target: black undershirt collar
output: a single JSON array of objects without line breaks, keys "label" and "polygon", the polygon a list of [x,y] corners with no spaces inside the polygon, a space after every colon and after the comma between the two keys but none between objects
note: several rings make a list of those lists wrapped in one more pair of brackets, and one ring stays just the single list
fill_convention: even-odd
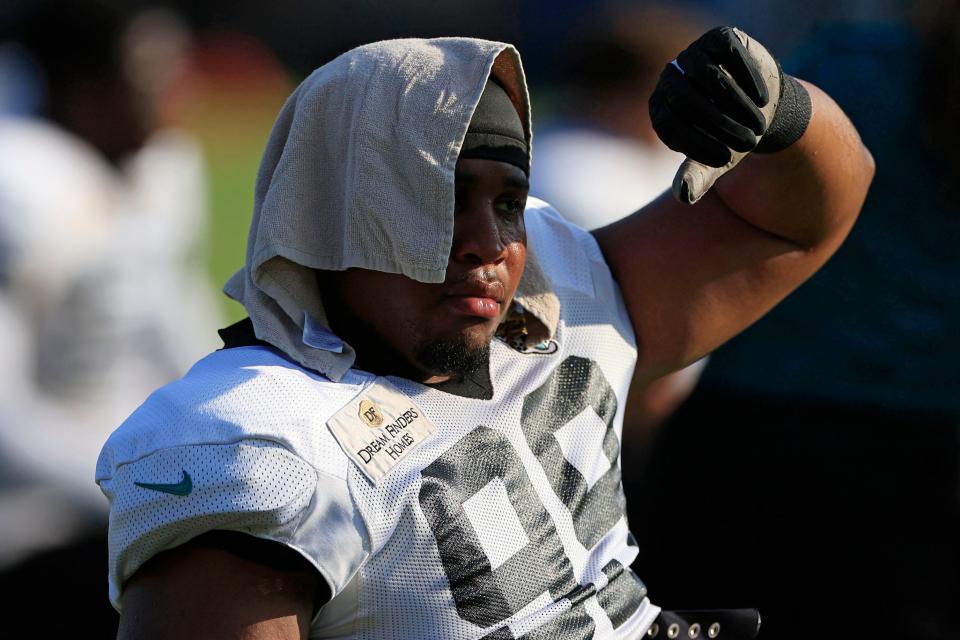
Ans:
[{"label": "black undershirt collar", "polygon": [[[489,400],[493,398],[493,392],[488,351],[485,361],[477,370],[465,375],[461,378],[434,384],[426,385],[439,391],[470,399]],[[276,349],[272,345],[256,337],[252,322],[249,317],[217,331],[224,343],[223,349],[229,349],[247,346],[263,346]]]}]

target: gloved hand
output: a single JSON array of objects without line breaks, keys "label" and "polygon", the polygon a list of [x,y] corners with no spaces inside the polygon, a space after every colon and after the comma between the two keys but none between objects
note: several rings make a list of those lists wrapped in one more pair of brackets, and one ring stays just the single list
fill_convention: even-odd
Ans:
[{"label": "gloved hand", "polygon": [[688,156],[674,179],[673,192],[678,200],[692,204],[701,198],[719,177],[734,167],[748,152],[771,153],[784,149],[801,137],[811,117],[811,104],[808,92],[796,79],[783,73],[778,63],[763,46],[736,28],[720,27],[709,31],[678,55],[677,59],[666,66],[649,101],[652,124],[659,137],[670,148]]}]

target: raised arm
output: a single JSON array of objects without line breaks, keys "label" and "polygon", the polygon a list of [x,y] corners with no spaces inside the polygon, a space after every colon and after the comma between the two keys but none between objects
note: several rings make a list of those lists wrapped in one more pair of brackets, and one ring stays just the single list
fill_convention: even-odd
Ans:
[{"label": "raised arm", "polygon": [[[874,172],[873,160],[850,122],[831,98],[812,85],[803,83],[810,97],[810,120],[801,136],[784,150],[768,154],[752,153],[716,183],[712,190],[694,205],[683,204],[666,194],[631,216],[594,232],[611,270],[621,287],[637,336],[639,350],[638,375],[650,380],[701,358],[757,320],[825,263],[850,231],[862,205]],[[717,115],[751,126],[750,113],[725,98],[712,95],[685,75],[678,81],[675,73],[672,82],[688,83],[680,88],[704,96],[701,113],[694,109],[672,119],[670,126],[676,134],[666,141],[672,148],[711,164],[723,164],[738,146],[752,147],[756,140]],[[704,156],[705,145],[723,144],[729,156],[718,159]],[[768,129],[766,119],[760,119],[762,133]],[[715,125],[728,131],[710,130]]]}]

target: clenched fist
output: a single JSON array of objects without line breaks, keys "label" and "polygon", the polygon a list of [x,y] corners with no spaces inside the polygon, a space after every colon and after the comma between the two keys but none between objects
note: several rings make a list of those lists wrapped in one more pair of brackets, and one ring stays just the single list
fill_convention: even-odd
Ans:
[{"label": "clenched fist", "polygon": [[784,149],[801,137],[810,119],[811,111],[809,94],[797,80],[783,73],[778,63],[763,46],[736,28],[722,27],[708,31],[666,66],[650,99],[650,112],[654,129],[666,145],[688,157],[674,180],[674,195],[682,201],[693,203],[702,197],[719,176],[731,169],[749,152],[770,153]]}]

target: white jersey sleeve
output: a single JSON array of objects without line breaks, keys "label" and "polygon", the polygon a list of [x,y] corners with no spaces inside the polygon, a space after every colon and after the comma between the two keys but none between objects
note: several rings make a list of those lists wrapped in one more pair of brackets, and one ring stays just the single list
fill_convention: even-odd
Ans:
[{"label": "white jersey sleeve", "polygon": [[213,529],[239,531],[292,548],[309,561],[325,579],[333,596],[341,592],[367,556],[366,528],[352,500],[347,483],[347,461],[323,424],[326,418],[357,392],[358,386],[333,383],[295,367],[268,349],[248,347],[217,352],[200,361],[184,378],[155,392],[108,440],[98,460],[97,481],[110,503],[109,552],[109,589],[112,605],[121,611],[124,584],[150,558]]}]

